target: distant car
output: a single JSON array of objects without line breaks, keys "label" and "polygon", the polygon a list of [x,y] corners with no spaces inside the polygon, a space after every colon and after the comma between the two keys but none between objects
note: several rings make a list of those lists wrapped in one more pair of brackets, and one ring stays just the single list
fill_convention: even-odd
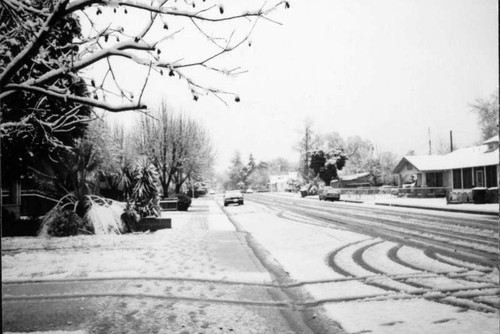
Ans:
[{"label": "distant car", "polygon": [[236,203],[239,205],[243,205],[244,203],[244,199],[242,193],[239,191],[229,191],[224,194],[224,206],[227,206],[232,203]]},{"label": "distant car", "polygon": [[325,201],[329,200],[331,201],[340,200],[340,190],[336,188],[329,187],[325,187],[319,190],[319,200],[325,200]]},{"label": "distant car", "polygon": [[253,189],[249,188],[246,190],[247,195],[248,194],[250,194],[254,193]]},{"label": "distant car", "polygon": [[215,191],[214,190],[210,190],[209,193],[210,195],[214,195],[215,193]]}]

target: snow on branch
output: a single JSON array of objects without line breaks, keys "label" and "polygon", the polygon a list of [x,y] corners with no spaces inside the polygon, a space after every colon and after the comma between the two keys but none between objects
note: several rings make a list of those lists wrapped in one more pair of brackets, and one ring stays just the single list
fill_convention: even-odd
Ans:
[{"label": "snow on branch", "polygon": [[[30,0],[2,0],[2,15],[10,16],[10,26],[1,26],[0,51],[8,48],[10,44],[25,40],[25,44],[20,51],[9,58],[8,52],[6,59],[11,61],[0,61],[0,99],[3,100],[18,91],[32,92],[114,112],[142,109],[146,106],[127,97],[123,88],[126,83],[117,78],[109,60],[113,57],[121,57],[144,67],[145,78],[142,86],[136,94],[142,97],[151,73],[162,73],[165,68],[170,76],[177,75],[186,81],[196,101],[201,92],[214,95],[225,103],[220,94],[236,96],[235,101],[240,101],[236,94],[202,85],[193,77],[189,77],[180,71],[184,68],[197,67],[227,75],[242,73],[239,69],[226,70],[211,64],[213,60],[236,49],[246,42],[250,45],[249,39],[259,19],[263,19],[274,22],[268,15],[280,6],[287,8],[290,4],[286,1],[266,2],[262,7],[252,10],[241,9],[239,13],[225,14],[223,6],[187,0],[184,4],[165,0],[152,1],[114,0],[64,0],[44,1],[40,3]],[[187,62],[171,60],[159,60],[164,42],[176,38],[182,38],[181,32],[187,25],[191,25],[210,43],[216,46],[218,50],[197,60]],[[150,13],[149,18],[141,21],[130,21],[133,29],[138,23],[144,25],[134,36],[126,35],[124,27],[112,27],[113,20],[103,28],[97,28],[93,21],[105,8],[112,8],[116,14],[117,8],[122,8],[126,14],[127,9]],[[101,100],[67,92],[68,77],[76,76],[104,60],[107,69],[100,85],[95,85],[94,79],[86,79],[91,95],[102,96]],[[86,36],[76,35],[71,44],[59,46],[52,39],[57,38],[57,24],[69,18],[81,20],[86,18],[90,23],[92,32]],[[206,31],[206,24],[215,27],[224,22],[241,20],[252,27],[242,36],[235,38],[235,31],[226,37],[217,37]],[[184,26],[173,33],[164,33],[159,37],[151,32],[160,24],[166,31],[169,27],[164,19],[169,17],[179,18]],[[129,100],[122,105],[111,105],[105,98],[110,94],[125,97]],[[33,64],[46,66],[43,72],[32,70]],[[117,90],[119,94],[112,93],[108,84],[109,80]],[[52,50],[61,49],[59,57],[54,59]],[[96,15],[89,15],[89,8],[97,9]],[[15,34],[24,34],[29,36],[20,38]],[[151,42],[150,33],[155,36]],[[83,14],[75,17],[76,12]]]},{"label": "snow on branch", "polygon": [[205,9],[196,11],[188,11],[180,10],[175,7],[166,7],[162,5],[149,5],[145,2],[137,1],[131,1],[125,0],[121,1],[117,0],[79,0],[71,3],[66,9],[69,14],[93,5],[112,6],[118,6],[134,8],[150,12],[166,15],[182,17],[199,21],[218,22],[229,21],[253,17],[263,17],[270,13],[279,6],[286,3],[285,1],[280,2],[266,10],[262,8],[258,10],[243,12],[239,14],[227,16],[220,16],[218,17],[201,15],[211,11],[215,11],[214,9],[218,8],[218,12],[222,15],[224,12],[223,7],[219,6],[211,6]]},{"label": "snow on branch", "polygon": [[82,97],[70,94],[63,94],[54,91],[50,89],[36,86],[26,85],[17,85],[14,84],[5,86],[9,90],[20,90],[34,92],[45,95],[61,99],[67,102],[76,102],[85,105],[103,109],[112,112],[118,112],[131,110],[135,110],[146,109],[148,106],[139,103],[130,105],[121,105],[115,106],[105,102],[86,97]]}]

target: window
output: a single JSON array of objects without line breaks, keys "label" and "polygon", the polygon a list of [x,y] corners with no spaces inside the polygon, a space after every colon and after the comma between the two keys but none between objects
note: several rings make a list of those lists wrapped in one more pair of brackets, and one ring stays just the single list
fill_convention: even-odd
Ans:
[{"label": "window", "polygon": [[443,187],[443,173],[441,172],[437,172],[439,173],[434,173],[436,174],[436,178],[435,185],[437,187]]},{"label": "window", "polygon": [[429,187],[434,187],[435,185],[435,173],[427,173],[426,176],[426,185]]},{"label": "window", "polygon": [[443,173],[441,172],[436,172],[434,173],[427,173],[426,176],[426,183],[428,187],[442,187],[443,185]]},{"label": "window", "polygon": [[461,169],[454,169],[453,172],[453,188],[458,189],[462,189],[462,174]]},{"label": "window", "polygon": [[476,186],[479,187],[484,187],[485,184],[484,179],[484,170],[478,169],[476,171],[475,169],[476,181]]},{"label": "window", "polygon": [[473,177],[472,168],[465,168],[462,170],[463,176],[463,189],[471,189],[473,186]]},{"label": "window", "polygon": [[497,166],[493,165],[491,166],[487,166],[485,167],[486,173],[486,187],[490,188],[491,187],[496,187],[498,186],[497,171]]}]

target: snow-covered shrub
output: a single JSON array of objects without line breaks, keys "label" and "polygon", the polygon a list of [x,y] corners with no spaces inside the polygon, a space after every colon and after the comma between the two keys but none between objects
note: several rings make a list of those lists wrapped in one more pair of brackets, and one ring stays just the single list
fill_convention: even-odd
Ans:
[{"label": "snow-covered shrub", "polygon": [[121,219],[121,215],[124,211],[124,207],[119,202],[108,200],[102,200],[102,198],[98,198],[98,201],[91,199],[90,207],[84,217],[84,220],[88,222],[93,228],[95,235],[106,234],[119,234],[124,232],[124,227]]},{"label": "snow-covered shrub", "polygon": [[54,236],[61,237],[82,234],[119,234],[127,231],[121,219],[121,216],[125,210],[125,204],[93,195],[89,195],[85,196],[86,206],[87,210],[83,218],[79,216],[75,211],[79,203],[74,195],[67,195],[61,199],[58,203],[44,218],[38,235],[43,237]]},{"label": "snow-covered shrub", "polygon": [[310,186],[312,187],[309,187],[308,191],[308,195],[317,195],[318,193],[318,186],[314,185]]},{"label": "snow-covered shrub", "polygon": [[71,236],[84,233],[89,234],[88,227],[83,219],[78,216],[74,211],[61,208],[61,207],[56,205],[43,219],[39,235],[40,236],[49,237],[47,236],[62,237]]},{"label": "snow-covered shrub", "polygon": [[156,168],[148,159],[144,157],[137,162],[136,173],[136,179],[132,194],[132,198],[135,204],[134,209],[141,217],[154,216],[159,216],[160,208],[159,204],[160,196],[160,185],[159,174]]},{"label": "snow-covered shrub", "polygon": [[129,203],[127,205],[124,211],[120,216],[125,230],[127,232],[133,232],[137,230],[137,226],[139,222],[141,217],[140,216]]}]

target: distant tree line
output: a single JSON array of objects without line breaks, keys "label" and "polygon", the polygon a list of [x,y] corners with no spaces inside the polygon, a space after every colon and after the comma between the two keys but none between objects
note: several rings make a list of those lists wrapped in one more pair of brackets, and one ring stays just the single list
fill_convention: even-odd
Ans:
[{"label": "distant tree line", "polygon": [[328,133],[315,133],[311,120],[305,120],[303,128],[301,132],[300,139],[295,147],[299,154],[299,173],[304,183],[308,183],[316,178],[326,184],[337,178],[339,170],[345,175],[361,173],[370,173],[373,185],[391,184],[395,184],[397,181],[392,172],[395,166],[398,161],[398,157],[393,152],[379,152],[371,141],[364,139],[359,136],[351,136],[345,139],[338,133],[333,131]]},{"label": "distant tree line", "polygon": [[471,104],[471,111],[478,115],[478,124],[481,131],[481,138],[483,141],[488,139],[494,136],[499,134],[499,91],[498,89],[487,98],[478,98],[475,102]]}]

